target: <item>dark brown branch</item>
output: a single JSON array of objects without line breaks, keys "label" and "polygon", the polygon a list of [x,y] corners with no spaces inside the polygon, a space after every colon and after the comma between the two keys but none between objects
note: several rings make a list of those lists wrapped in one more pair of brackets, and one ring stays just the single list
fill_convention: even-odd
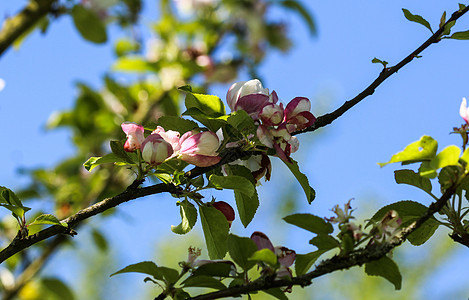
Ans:
[{"label": "dark brown branch", "polygon": [[452,186],[435,202],[431,204],[426,213],[414,222],[400,231],[392,243],[376,244],[355,251],[346,256],[335,256],[322,262],[312,271],[302,276],[294,277],[290,280],[285,279],[277,280],[267,280],[263,278],[254,281],[248,284],[197,296],[189,299],[193,300],[199,300],[216,299],[236,296],[262,290],[267,290],[273,288],[286,287],[295,285],[303,287],[311,285],[313,279],[340,270],[344,270],[356,266],[360,266],[366,263],[379,259],[404,242],[408,236],[436,213],[441,210],[456,191],[456,186]]},{"label": "dark brown branch", "polygon": [[177,194],[181,192],[181,189],[171,184],[158,184],[138,189],[128,189],[122,193],[114,197],[106,199],[79,211],[75,214],[62,221],[68,223],[68,228],[57,225],[52,226],[37,233],[29,236],[23,239],[17,237],[12,241],[13,242],[0,252],[0,263],[1,263],[13,255],[25,249],[34,244],[58,234],[73,234],[73,227],[82,221],[123,203],[131,200],[149,195],[167,192]]},{"label": "dark brown branch", "polygon": [[373,94],[376,88],[388,78],[410,62],[420,54],[424,50],[430,46],[431,44],[439,42],[445,27],[450,23],[457,20],[469,10],[469,6],[463,10],[454,12],[451,17],[445,24],[445,25],[440,28],[428,39],[420,46],[396,65],[389,68],[384,68],[377,78],[365,89],[353,98],[345,102],[344,104],[334,111],[318,117],[316,121],[312,126],[297,132],[293,133],[294,135],[306,132],[314,131],[320,128],[330,124],[346,112],[365,98]]},{"label": "dark brown branch", "polygon": [[5,20],[3,26],[0,31],[0,56],[13,44],[15,40],[32,28],[41,18],[45,16],[50,12],[52,12],[54,4],[57,0],[31,0],[25,8],[20,12],[16,15],[12,17]]}]

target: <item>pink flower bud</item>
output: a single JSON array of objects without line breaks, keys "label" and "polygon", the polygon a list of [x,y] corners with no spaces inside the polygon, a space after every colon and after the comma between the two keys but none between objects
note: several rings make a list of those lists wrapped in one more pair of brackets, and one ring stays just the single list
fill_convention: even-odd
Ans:
[{"label": "pink flower bud", "polygon": [[228,222],[230,227],[235,218],[235,213],[233,208],[227,203],[223,201],[217,201],[212,203],[212,206],[218,210],[223,213],[223,214],[226,218]]},{"label": "pink flower bud", "polygon": [[275,250],[273,245],[270,240],[264,233],[257,231],[253,233],[250,238],[253,240],[259,250],[264,249],[269,249],[273,252],[275,253]]},{"label": "pink flower bud", "polygon": [[173,154],[173,150],[171,145],[167,142],[158,134],[151,134],[146,138],[142,144],[142,156],[145,161],[151,165],[157,165],[163,162]]},{"label": "pink flower bud", "polygon": [[125,122],[121,124],[122,131],[123,130],[124,131],[127,137],[127,139],[124,145],[124,150],[128,152],[132,152],[136,150],[137,149],[141,149],[141,146],[145,138],[144,137],[144,127],[140,125],[133,123],[129,122]]},{"label": "pink flower bud", "polygon": [[263,88],[262,83],[257,79],[246,81],[241,81],[233,84],[229,89],[226,97],[227,103],[231,110],[232,111],[236,111],[236,105],[239,99],[246,95],[257,94],[262,94],[268,96],[269,92],[267,88]]},{"label": "pink flower bud", "polygon": [[181,159],[191,164],[201,167],[205,167],[213,165],[219,162],[221,159],[216,151],[219,146],[219,140],[217,136],[214,132],[208,131],[197,133],[191,131],[185,133],[179,140],[181,147],[179,152]]},{"label": "pink flower bud", "polygon": [[466,98],[463,98],[461,103],[460,110],[460,116],[464,119],[467,124],[469,124],[469,107],[467,107],[467,103]]}]

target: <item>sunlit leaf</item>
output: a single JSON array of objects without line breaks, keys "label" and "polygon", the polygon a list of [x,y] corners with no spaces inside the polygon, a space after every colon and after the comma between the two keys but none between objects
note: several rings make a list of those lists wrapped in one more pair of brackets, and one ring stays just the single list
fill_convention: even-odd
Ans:
[{"label": "sunlit leaf", "polygon": [[420,140],[409,145],[402,151],[392,156],[391,160],[385,163],[377,163],[382,167],[388,164],[397,162],[401,162],[405,164],[416,162],[428,161],[434,158],[436,154],[438,145],[436,140],[428,136],[423,136]]},{"label": "sunlit leaf", "polygon": [[419,15],[415,15],[410,12],[410,11],[406,9],[402,9],[407,20],[418,23],[424,26],[430,30],[433,34],[433,31],[428,21],[423,18],[423,17]]},{"label": "sunlit leaf", "polygon": [[264,248],[265,249],[258,250],[252,254],[249,260],[254,261],[258,261],[263,262],[271,266],[271,267],[275,267],[277,264],[277,256],[270,249]]},{"label": "sunlit leaf", "polygon": [[38,216],[33,222],[29,224],[29,226],[34,225],[59,225],[64,227],[68,227],[68,224],[64,222],[60,222],[54,215],[48,214],[43,214],[39,216]]}]

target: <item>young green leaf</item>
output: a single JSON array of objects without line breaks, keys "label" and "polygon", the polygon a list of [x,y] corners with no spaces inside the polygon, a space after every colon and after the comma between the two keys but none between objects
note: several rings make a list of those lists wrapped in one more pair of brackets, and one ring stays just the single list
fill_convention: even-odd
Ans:
[{"label": "young green leaf", "polygon": [[449,38],[453,39],[462,40],[468,40],[469,38],[469,29],[468,31],[456,32],[452,34]]},{"label": "young green leaf", "polygon": [[432,179],[436,177],[437,177],[438,173],[437,174],[436,170],[431,167],[430,161],[424,161],[420,166],[418,171],[420,176],[424,177],[425,178]]},{"label": "young green leaf", "polygon": [[331,224],[327,222],[322,218],[311,214],[294,214],[282,218],[288,223],[309,231],[318,234],[328,234],[333,232],[333,228]]},{"label": "young green leaf", "polygon": [[255,244],[252,239],[245,237],[239,237],[231,233],[228,238],[228,251],[230,255],[234,262],[240,266],[243,270],[247,271],[253,267],[255,263],[247,259],[257,250],[257,246]]},{"label": "young green leaf", "polygon": [[434,158],[436,154],[438,145],[436,140],[428,136],[423,136],[420,140],[409,145],[402,151],[392,156],[391,160],[385,163],[377,163],[382,167],[388,164],[398,162],[402,162],[402,164],[407,164],[417,162],[428,161]]},{"label": "young green leaf", "polygon": [[386,68],[388,63],[387,61],[383,61],[375,57],[375,58],[372,59],[372,63],[378,63],[382,64],[384,68]]},{"label": "young green leaf", "polygon": [[117,141],[110,141],[110,146],[112,153],[114,153],[117,157],[121,158],[124,162],[126,162],[130,164],[134,164],[135,162],[130,158],[129,154],[125,151],[123,146],[121,142]]},{"label": "young green leaf", "polygon": [[185,100],[185,105],[187,110],[193,108],[197,108],[206,115],[210,117],[217,117],[225,115],[225,110],[224,105],[220,98],[216,96],[212,95],[208,95],[193,93],[187,93]]},{"label": "young green leaf", "polygon": [[439,29],[440,28],[442,28],[446,22],[446,11],[444,11],[440,19]]},{"label": "young green leaf", "polygon": [[68,224],[64,222],[60,222],[54,215],[48,214],[43,214],[39,216],[38,216],[33,222],[29,224],[29,226],[34,225],[59,225],[64,227],[68,227]]},{"label": "young green leaf", "polygon": [[307,254],[297,254],[295,260],[295,269],[297,276],[300,276],[305,274],[323,253],[324,253],[328,250],[316,250],[318,251],[311,252]]},{"label": "young green leaf", "polygon": [[253,184],[247,179],[245,177],[233,175],[227,176],[220,176],[213,174],[209,178],[209,182],[217,189],[230,189],[238,191],[248,196],[252,196],[255,192],[255,188]]},{"label": "young green leaf", "polygon": [[305,193],[308,203],[311,204],[313,200],[314,200],[316,195],[315,191],[309,184],[308,178],[299,169],[298,163],[292,159],[292,163],[290,163],[284,162],[298,181],[303,189]]},{"label": "young green leaf", "polygon": [[431,181],[427,178],[421,176],[417,173],[411,170],[406,169],[404,170],[398,170],[394,171],[395,180],[397,184],[406,184],[414,186],[419,188],[427,192],[427,193],[431,193],[432,187]]},{"label": "young green leaf", "polygon": [[460,3],[458,4],[459,6],[459,11],[461,11],[465,9],[466,7],[466,5]]},{"label": "young green leaf", "polygon": [[90,157],[83,165],[87,171],[91,171],[96,167],[102,164],[109,163],[116,163],[129,164],[128,161],[120,157],[113,153],[111,153],[101,157]]},{"label": "young green leaf", "polygon": [[451,166],[456,166],[458,165],[459,157],[461,153],[461,149],[455,145],[451,145],[442,150],[436,157],[431,160],[430,164],[431,168],[435,169],[435,170],[448,166],[453,165]]},{"label": "young green leaf", "polygon": [[110,275],[110,277],[111,277],[118,274],[134,272],[139,273],[141,273],[153,276],[155,279],[162,280],[162,276],[158,273],[158,268],[156,264],[154,262],[150,261],[144,261],[138,263],[129,265],[122,269]]},{"label": "young green leaf", "polygon": [[415,15],[410,12],[410,11],[406,9],[402,9],[407,20],[418,23],[424,26],[429,29],[432,33],[432,34],[434,33],[428,21],[423,18],[423,17],[419,15]]},{"label": "young green leaf", "polygon": [[124,56],[117,59],[112,66],[112,70],[122,72],[134,73],[138,73],[155,72],[155,68],[149,63],[140,57],[138,56]]},{"label": "young green leaf", "polygon": [[254,121],[249,115],[246,111],[242,110],[238,111],[236,111],[231,113],[227,120],[228,124],[229,124],[235,128],[240,132],[255,132],[255,126]]},{"label": "young green leaf", "polygon": [[158,119],[157,125],[158,125],[162,127],[167,131],[169,130],[173,130],[179,132],[180,134],[184,134],[184,133],[192,130],[198,128],[198,126],[196,122],[179,117],[175,116],[163,116]]},{"label": "young green leaf", "polygon": [[82,4],[77,4],[72,8],[71,13],[75,26],[83,38],[94,43],[103,43],[107,41],[107,35],[105,26],[97,14],[90,9],[85,8]]},{"label": "young green leaf", "polygon": [[199,213],[205,238],[206,244],[210,259],[222,259],[225,255],[227,251],[227,241],[229,229],[228,221],[222,212],[213,207],[205,206],[199,206]]},{"label": "young green leaf", "polygon": [[259,202],[258,195],[256,190],[254,190],[254,194],[250,196],[238,190],[234,190],[234,193],[238,212],[241,222],[244,227],[247,227],[253,219],[259,206]]},{"label": "young green leaf", "polygon": [[15,215],[21,218],[22,217],[24,216],[25,212],[29,211],[30,209],[29,207],[25,207],[20,200],[16,194],[11,190],[5,187],[1,186],[0,187],[0,206],[2,206],[9,210]]},{"label": "young green leaf", "polygon": [[385,256],[380,259],[365,264],[365,271],[367,275],[372,276],[380,276],[386,279],[394,285],[396,290],[401,290],[402,278],[399,269],[397,265],[393,260],[386,256]]},{"label": "young green leaf", "polygon": [[182,220],[180,224],[176,226],[172,225],[171,228],[172,231],[177,234],[186,234],[192,229],[196,222],[197,218],[197,211],[194,205],[185,199],[184,201],[180,202],[179,207],[180,205],[180,212],[181,218]]},{"label": "young green leaf", "polygon": [[251,261],[258,261],[263,262],[274,268],[276,267],[277,263],[277,256],[270,249],[264,248],[253,253],[249,259]]}]

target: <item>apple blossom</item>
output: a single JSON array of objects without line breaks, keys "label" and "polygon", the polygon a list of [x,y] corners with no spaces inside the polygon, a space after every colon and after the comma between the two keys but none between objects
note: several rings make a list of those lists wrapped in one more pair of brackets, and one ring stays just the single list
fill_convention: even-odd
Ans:
[{"label": "apple blossom", "polygon": [[402,219],[398,215],[397,211],[393,210],[389,210],[377,225],[372,229],[373,239],[369,242],[373,242],[375,241],[379,243],[388,242],[392,240],[399,231],[398,229],[402,223]]},{"label": "apple blossom", "polygon": [[306,128],[312,125],[316,120],[315,116],[310,112],[311,104],[308,98],[302,97],[296,97],[289,102],[285,108],[285,121],[287,124],[287,128],[290,133],[299,130]]},{"label": "apple blossom", "polygon": [[141,146],[145,138],[144,137],[144,127],[140,125],[133,123],[129,122],[125,122],[121,124],[122,131],[123,130],[127,137],[127,139],[124,145],[124,150],[128,152],[132,152],[138,149],[141,149]]},{"label": "apple blossom", "polygon": [[172,145],[173,151],[173,155],[178,153],[177,152],[181,149],[180,142],[180,133],[176,131],[171,130],[165,131],[164,127],[158,126],[157,127],[152,133],[153,134],[158,134],[167,142]]},{"label": "apple blossom", "polygon": [[[263,103],[269,100],[269,91],[267,88],[263,88],[262,83],[257,79],[253,79],[248,81],[242,81],[234,83],[229,89],[226,97],[227,103],[232,112],[240,109],[244,109],[249,108],[247,104],[251,103],[251,104],[259,102]],[[268,96],[266,97],[251,97],[243,99],[242,105],[237,107],[238,101],[242,98],[249,95],[257,95]],[[258,113],[263,105],[258,108]]]},{"label": "apple blossom", "polygon": [[218,156],[217,150],[220,144],[219,140],[217,136],[214,132],[208,131],[197,133],[193,131],[189,131],[184,134],[179,140],[180,144],[179,157],[183,160],[191,164],[201,167],[205,167],[213,165],[219,162],[222,158]]},{"label": "apple blossom", "polygon": [[465,97],[462,100],[460,108],[460,116],[464,119],[467,124],[469,124],[469,107],[467,107],[467,101]]},{"label": "apple blossom", "polygon": [[157,165],[163,162],[173,154],[173,149],[171,145],[163,139],[162,135],[156,134],[151,134],[146,138],[142,144],[142,156],[145,161],[151,165]]}]

